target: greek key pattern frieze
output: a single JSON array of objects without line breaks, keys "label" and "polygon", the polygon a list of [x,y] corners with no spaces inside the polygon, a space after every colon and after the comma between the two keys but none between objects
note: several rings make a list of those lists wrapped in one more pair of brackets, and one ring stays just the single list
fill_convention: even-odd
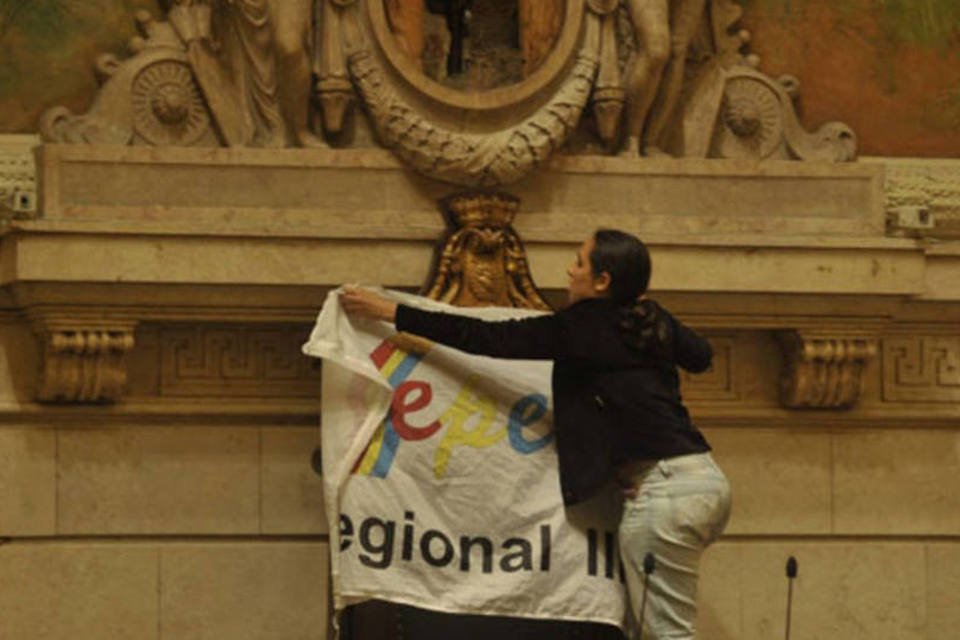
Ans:
[{"label": "greek key pattern frieze", "polygon": [[948,403],[960,401],[960,337],[923,336],[919,337],[890,338],[883,341],[883,399],[890,402],[921,403],[925,402]]},{"label": "greek key pattern frieze", "polygon": [[319,371],[315,362],[301,354],[300,347],[307,337],[303,327],[238,328],[232,327],[162,328],[160,335],[160,394],[164,396],[196,397],[205,396],[250,397],[316,397],[319,393]]}]

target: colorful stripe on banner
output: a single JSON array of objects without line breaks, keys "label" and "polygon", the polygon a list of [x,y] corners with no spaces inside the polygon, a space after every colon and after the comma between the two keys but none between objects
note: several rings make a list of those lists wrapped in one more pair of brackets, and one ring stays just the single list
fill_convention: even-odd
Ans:
[{"label": "colorful stripe on banner", "polygon": [[[399,335],[385,340],[370,353],[371,360],[393,389],[399,387],[410,375],[432,346],[427,340],[404,339]],[[355,473],[380,478],[386,477],[395,456],[400,440],[389,415],[378,429],[367,449],[355,468]],[[398,345],[401,341],[405,343],[403,349]]]}]

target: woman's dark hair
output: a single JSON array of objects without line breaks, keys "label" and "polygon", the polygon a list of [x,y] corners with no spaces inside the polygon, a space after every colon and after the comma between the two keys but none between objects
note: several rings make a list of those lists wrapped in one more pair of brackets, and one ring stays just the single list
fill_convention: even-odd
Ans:
[{"label": "woman's dark hair", "polygon": [[650,353],[666,361],[672,361],[673,357],[671,326],[657,303],[651,300],[639,300],[648,287],[652,270],[650,255],[644,243],[631,234],[611,229],[598,229],[594,235],[594,246],[589,257],[592,273],[595,278],[605,271],[611,276],[610,297],[622,308],[620,325],[627,343],[634,348]]},{"label": "woman's dark hair", "polygon": [[589,257],[593,276],[597,278],[602,272],[606,272],[611,276],[610,296],[621,305],[633,305],[647,289],[651,274],[651,262],[649,253],[645,245],[637,237],[621,231],[609,229],[598,229],[594,235],[594,246]]}]

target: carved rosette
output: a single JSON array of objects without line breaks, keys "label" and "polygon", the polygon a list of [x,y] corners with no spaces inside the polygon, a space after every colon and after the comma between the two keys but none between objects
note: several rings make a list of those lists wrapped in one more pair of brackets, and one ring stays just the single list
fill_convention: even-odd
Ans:
[{"label": "carved rosette", "polygon": [[121,396],[127,384],[127,357],[134,344],[134,322],[104,322],[74,323],[39,319],[35,324],[37,333],[43,345],[40,383],[37,393],[37,401],[51,403],[103,403],[116,402]]},{"label": "carved rosette", "polygon": [[428,297],[461,306],[506,306],[547,310],[551,309],[537,291],[532,279],[521,240],[511,224],[519,208],[519,199],[506,193],[475,193],[469,192],[452,196],[441,202],[452,229],[442,248],[433,277],[426,288]]},{"label": "carved rosette", "polygon": [[877,354],[877,339],[872,336],[834,336],[797,331],[779,332],[778,337],[784,352],[784,365],[780,380],[781,402],[785,407],[795,409],[850,409],[859,401],[863,382],[863,373],[867,365]]}]

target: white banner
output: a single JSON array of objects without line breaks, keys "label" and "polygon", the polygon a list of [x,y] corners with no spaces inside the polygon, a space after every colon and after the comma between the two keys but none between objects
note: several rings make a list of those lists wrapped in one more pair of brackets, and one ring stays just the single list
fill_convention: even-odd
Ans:
[{"label": "white banner", "polygon": [[[620,508],[612,494],[566,510],[562,504],[552,426],[549,362],[506,360],[470,355],[402,333],[385,323],[351,319],[341,309],[334,291],[327,299],[304,353],[325,359],[322,377],[322,448],[327,517],[330,524],[335,608],[373,598],[447,612],[602,622],[622,627],[626,603],[615,533]],[[501,308],[461,309],[403,293],[380,292],[412,306],[499,320],[532,314],[528,311]]]}]

